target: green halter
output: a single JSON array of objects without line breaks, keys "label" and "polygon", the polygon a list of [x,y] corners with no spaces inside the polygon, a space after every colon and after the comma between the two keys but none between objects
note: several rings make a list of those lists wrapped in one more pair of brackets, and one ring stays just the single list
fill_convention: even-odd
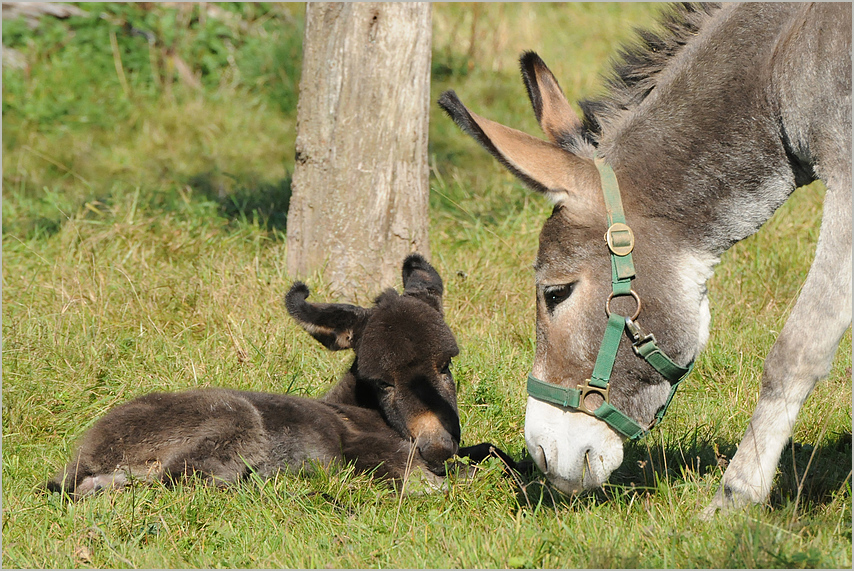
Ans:
[{"label": "green halter", "polygon": [[[607,213],[609,227],[605,236],[610,252],[612,271],[612,292],[605,303],[608,320],[605,332],[591,377],[575,388],[568,388],[546,382],[529,375],[526,389],[531,397],[560,406],[579,410],[602,420],[631,440],[641,438],[662,419],[679,385],[688,375],[693,367],[693,360],[685,367],[677,365],[659,348],[653,335],[644,333],[635,321],[641,310],[640,298],[631,288],[631,281],[636,275],[631,255],[634,245],[634,235],[626,224],[618,185],[614,171],[603,159],[596,157],[594,161],[599,171]],[[671,384],[671,390],[664,405],[659,409],[650,425],[645,428],[609,403],[609,381],[623,331],[630,338],[634,352],[648,363]],[[610,312],[610,303],[613,297],[632,296],[637,304],[637,309],[631,318]],[[585,397],[591,393],[600,395],[605,401],[595,410],[590,410],[585,403]]]}]

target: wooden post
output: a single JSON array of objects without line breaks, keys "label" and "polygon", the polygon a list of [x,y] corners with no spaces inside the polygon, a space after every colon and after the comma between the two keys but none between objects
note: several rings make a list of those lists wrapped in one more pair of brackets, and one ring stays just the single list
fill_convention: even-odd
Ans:
[{"label": "wooden post", "polygon": [[409,252],[417,251],[429,257],[428,222],[429,177],[427,151],[430,97],[431,11],[429,3],[309,3],[306,10],[304,52],[297,117],[296,160],[287,225],[287,269],[292,278],[305,277],[319,270],[339,298],[360,301],[398,283],[400,263]]}]

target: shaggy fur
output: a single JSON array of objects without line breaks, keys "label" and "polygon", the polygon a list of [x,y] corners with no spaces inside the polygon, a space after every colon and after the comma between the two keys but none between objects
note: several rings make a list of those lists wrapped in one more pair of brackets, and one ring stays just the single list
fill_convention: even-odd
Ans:
[{"label": "shaggy fur", "polygon": [[622,48],[613,64],[612,75],[605,80],[609,92],[604,98],[579,100],[584,128],[581,134],[584,140],[597,144],[603,130],[602,126],[609,118],[636,107],[655,89],[657,77],[677,53],[695,36],[705,23],[720,7],[719,3],[685,3],[674,4],[670,10],[664,12],[659,23],[664,31],[658,33],[647,30],[636,30],[638,38],[634,46]]},{"label": "shaggy fur", "polygon": [[370,309],[347,304],[308,303],[309,288],[297,281],[286,296],[286,306],[293,319],[330,350],[352,349],[357,355],[347,374],[320,400],[283,395],[215,388],[145,395],[111,410],[84,435],[73,459],[47,485],[48,490],[64,492],[76,499],[105,488],[120,487],[135,479],[171,482],[193,474],[218,485],[229,485],[254,473],[266,478],[280,471],[295,473],[333,464],[353,463],[358,472],[372,471],[379,477],[400,480],[419,469],[429,484],[440,485],[448,462],[456,453],[478,462],[491,455],[501,457],[510,469],[515,465],[510,457],[486,443],[459,450],[460,429],[454,380],[450,371],[450,360],[458,354],[457,344],[442,315],[442,278],[420,255],[412,254],[403,262],[403,295],[390,289],[382,293]]}]

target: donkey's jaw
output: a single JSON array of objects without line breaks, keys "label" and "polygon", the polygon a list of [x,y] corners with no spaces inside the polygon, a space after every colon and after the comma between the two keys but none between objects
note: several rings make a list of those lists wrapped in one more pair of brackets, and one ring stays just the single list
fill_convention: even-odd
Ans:
[{"label": "donkey's jaw", "polygon": [[623,438],[604,422],[590,415],[557,406],[529,397],[527,405],[525,428],[526,445],[535,463],[546,475],[551,483],[562,492],[569,494],[577,493],[583,490],[600,487],[623,461]]},{"label": "donkey's jaw", "polygon": [[714,269],[720,260],[719,256],[699,251],[685,251],[676,256],[676,265],[683,288],[681,294],[686,301],[689,309],[694,310],[689,306],[697,307],[698,337],[695,358],[707,343],[709,337],[711,318],[708,296],[707,283],[714,273]]}]

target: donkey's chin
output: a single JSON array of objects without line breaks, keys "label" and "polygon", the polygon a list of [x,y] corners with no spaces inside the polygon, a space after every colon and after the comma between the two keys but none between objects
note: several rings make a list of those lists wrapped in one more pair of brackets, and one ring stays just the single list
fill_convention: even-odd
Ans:
[{"label": "donkey's chin", "polygon": [[535,463],[557,489],[567,494],[572,494],[602,486],[614,470],[623,462],[623,438],[604,422],[586,413],[574,411],[529,397],[527,405],[525,428],[526,445]]}]

